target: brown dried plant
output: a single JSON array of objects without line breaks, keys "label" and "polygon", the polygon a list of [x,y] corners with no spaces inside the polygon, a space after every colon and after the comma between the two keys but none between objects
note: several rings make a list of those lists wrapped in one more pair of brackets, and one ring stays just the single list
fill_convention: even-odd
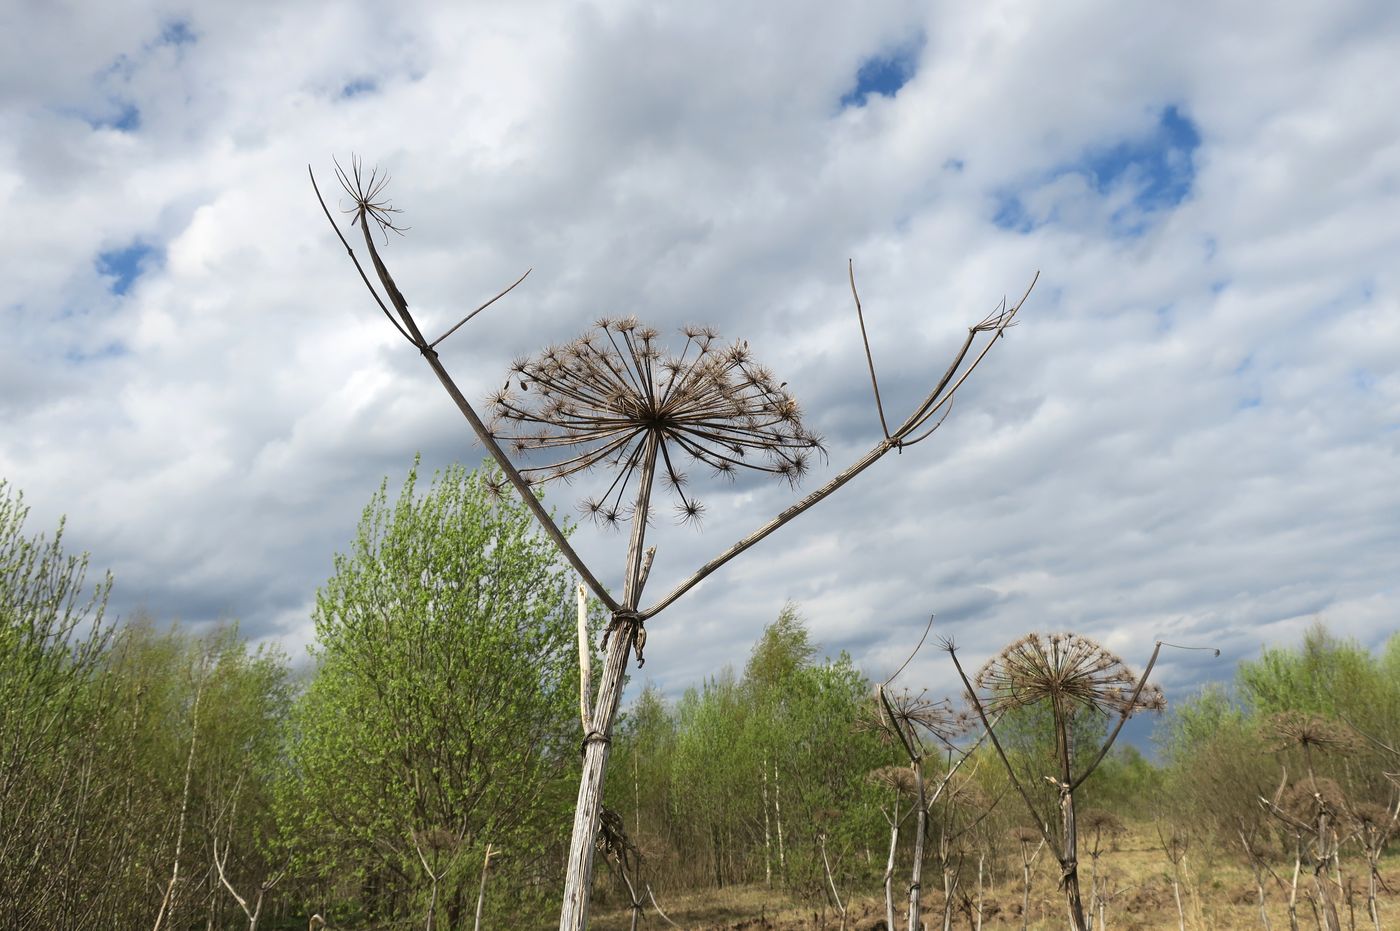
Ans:
[{"label": "brown dried plant", "polygon": [[1156,685],[1136,690],[1137,679],[1120,658],[1089,638],[1072,633],[1056,634],[1029,634],[1011,644],[987,662],[976,674],[974,682],[984,693],[983,704],[989,712],[995,713],[1049,701],[1067,709],[1076,705],[1083,709],[1112,714],[1131,714],[1141,710],[1159,711],[1165,708],[1165,696]]},{"label": "brown dried plant", "polygon": [[889,789],[901,796],[914,796],[917,790],[913,773],[907,766],[899,765],[887,765],[876,769],[867,774],[867,779],[873,784],[882,788]]},{"label": "brown dried plant", "polygon": [[[374,272],[373,281],[330,212],[308,167],[318,200],[365,286],[390,323],[423,357],[477,437],[562,555],[611,614],[604,663],[584,743],[584,759],[566,872],[561,931],[586,927],[603,782],[629,654],[635,648],[640,665],[645,623],[711,574],[846,484],[891,451],[907,449],[930,437],[944,421],[961,386],[1013,323],[1037,279],[1013,305],[1005,300],[970,328],[945,371],[904,420],[892,428],[886,416],[851,264],[848,273],[882,435],[867,452],[826,482],[699,567],[662,598],[644,609],[640,601],[654,550],[644,544],[658,475],[675,496],[677,514],[683,522],[698,522],[705,509],[692,492],[684,466],[699,464],[724,477],[744,467],[797,483],[821,449],[820,440],[803,426],[799,408],[783,383],[752,359],[746,342],[719,346],[717,334],[706,328],[685,328],[682,350],[670,355],[658,346],[659,334],[631,319],[599,321],[592,332],[514,364],[504,387],[489,399],[492,422],[489,427],[443,365],[436,348],[470,320],[517,287],[530,271],[429,341],[380,255],[373,231],[403,233],[399,211],[386,197],[388,177],[354,159],[348,172],[337,163],[336,175],[350,201],[351,226],[359,226]],[[583,500],[583,513],[606,526],[631,525],[620,598],[582,560],[533,489],[537,483],[570,478],[594,468],[609,468],[615,473],[601,494]],[[517,466],[504,447],[530,460]]]},{"label": "brown dried plant", "polygon": [[[1103,760],[1130,716],[1142,710],[1163,710],[1166,701],[1160,689],[1146,684],[1163,646],[1175,646],[1158,640],[1141,677],[1133,675],[1122,660],[1092,639],[1074,633],[1030,634],[1011,643],[982,666],[973,680],[966,675],[951,639],[942,641],[965,687],[965,695],[987,731],[996,753],[1042,836],[1059,860],[1071,928],[1083,931],[1087,926],[1079,885],[1075,792]],[[1058,772],[1042,776],[1058,789],[1060,816],[1053,820],[1038,809],[1003,749],[988,715],[1043,703],[1051,707]],[[1071,769],[1070,723],[1075,714],[1086,712],[1117,715],[1118,721],[1087,766],[1077,776]],[[1054,820],[1059,822],[1058,841],[1050,832]]]},{"label": "brown dried plant", "polygon": [[1362,743],[1357,734],[1345,724],[1319,714],[1294,710],[1276,713],[1270,716],[1266,723],[1267,730],[1276,740],[1272,748],[1276,753],[1295,748],[1303,750],[1311,764],[1311,754],[1315,752],[1347,756],[1361,750]]}]

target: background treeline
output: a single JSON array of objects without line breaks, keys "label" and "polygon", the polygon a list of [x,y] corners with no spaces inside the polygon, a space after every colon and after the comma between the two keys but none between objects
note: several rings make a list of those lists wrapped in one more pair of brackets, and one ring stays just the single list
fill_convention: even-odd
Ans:
[{"label": "background treeline", "polygon": [[[0,483],[0,904],[0,926],[18,928],[302,928],[317,913],[333,928],[442,928],[548,926],[561,883],[579,763],[578,675],[572,582],[521,506],[493,495],[487,477],[453,468],[422,488],[415,469],[396,498],[382,485],[317,598],[312,669],[300,675],[276,648],[250,646],[234,626],[198,635],[136,617],[116,626],[103,613],[113,580],[89,578],[86,559],[64,553],[61,527],[51,536],[30,531],[20,495]],[[791,605],[759,636],[742,671],[723,671],[673,701],[645,686],[616,730],[606,799],[635,885],[660,897],[747,884],[824,908],[838,897],[881,895],[892,826],[910,807],[900,750],[880,727],[869,680],[846,655],[825,658]],[[1249,866],[1265,898],[1292,901],[1294,913],[1348,888],[1364,904],[1393,831],[1400,727],[1400,635],[1374,653],[1315,628],[1300,645],[1271,649],[1239,667],[1234,685],[1176,697],[1159,727],[1160,764],[1123,744],[1083,787],[1081,845],[1096,906],[1113,901],[1110,846],[1126,826],[1161,840],[1163,871],[1172,876],[1182,853]],[[969,926],[985,915],[984,891],[1020,889],[1039,844],[1002,771],[971,729],[924,766],[931,786],[955,772],[930,806],[922,877],[929,907]],[[998,731],[1013,762],[1052,806],[1052,745],[1046,720],[1032,709],[1004,719]],[[595,884],[599,907],[628,903],[616,855]],[[1086,715],[1073,722],[1076,753],[1096,747],[1109,722]],[[909,880],[914,833],[906,827],[895,844],[896,886]]]}]

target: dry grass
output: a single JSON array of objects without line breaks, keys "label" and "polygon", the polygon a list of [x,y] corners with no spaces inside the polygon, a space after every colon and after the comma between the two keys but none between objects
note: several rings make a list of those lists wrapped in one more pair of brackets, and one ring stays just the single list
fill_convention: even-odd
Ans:
[{"label": "dry grass", "polygon": [[[1113,877],[1114,896],[1106,911],[1107,931],[1176,931],[1178,917],[1170,879],[1170,867],[1151,825],[1134,825],[1117,846],[1104,852],[1098,870]],[[834,908],[808,905],[772,890],[750,886],[663,896],[659,902],[678,926],[688,929],[773,929],[779,931],[839,928],[841,918]],[[1230,931],[1261,927],[1253,876],[1235,852],[1212,853],[1194,844],[1184,859],[1182,898],[1188,931]],[[1052,858],[1041,856],[1034,873],[1029,928],[1048,931],[1066,928],[1065,902],[1055,886]],[[1021,929],[1021,888],[1018,868],[1012,875],[998,875],[984,895],[983,929]],[[1354,891],[1348,908],[1344,896],[1339,909],[1344,928],[1370,929],[1372,925],[1367,909],[1364,859],[1351,848],[1344,852],[1342,867]],[[1381,862],[1381,873],[1395,892],[1381,894],[1380,906],[1382,926],[1400,925],[1400,851],[1392,851]],[[866,931],[883,926],[884,905],[872,881],[872,895],[852,895],[847,926],[852,931]],[[925,875],[925,924],[930,928],[942,927],[942,900],[938,875]],[[624,931],[631,926],[626,909],[602,908],[596,910],[591,925],[600,931]],[[1270,920],[1274,929],[1287,929],[1286,890],[1275,887],[1268,890]],[[1299,917],[1301,928],[1317,927],[1305,894],[1311,879],[1305,873],[1299,881]],[[1080,867],[1087,910],[1093,865],[1086,856]],[[670,928],[648,906],[643,929]],[[966,912],[955,913],[953,928],[973,928]],[[1292,862],[1274,865],[1282,880],[1290,879]]]}]

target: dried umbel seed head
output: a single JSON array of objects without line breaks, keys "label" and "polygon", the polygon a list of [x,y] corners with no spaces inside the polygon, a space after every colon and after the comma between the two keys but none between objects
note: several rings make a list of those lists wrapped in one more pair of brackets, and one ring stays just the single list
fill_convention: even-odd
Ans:
[{"label": "dried umbel seed head", "polygon": [[1034,828],[1022,825],[1014,828],[1008,833],[1011,839],[1023,845],[1037,844],[1043,839],[1041,833]]},{"label": "dried umbel seed head", "polygon": [[1091,809],[1078,816],[1078,826],[1082,833],[1099,835],[1103,837],[1114,837],[1123,835],[1126,831],[1126,827],[1121,819],[1111,812],[1100,809]]},{"label": "dried umbel seed head", "polygon": [[[913,734],[916,738],[925,733],[945,743],[966,732],[971,725],[971,719],[965,711],[956,711],[947,699],[929,699],[925,691],[915,694],[907,690],[886,690],[884,694],[889,703],[889,709],[877,694],[872,700],[875,723],[882,734],[891,739],[896,739],[895,727],[902,728],[905,734]],[[890,709],[893,709],[894,721],[890,721]]]},{"label": "dried umbel seed head", "polygon": [[917,784],[912,770],[907,766],[890,765],[878,768],[869,773],[867,778],[876,785],[894,790],[903,795],[915,795],[917,791]]},{"label": "dried umbel seed head", "polygon": [[1056,634],[1030,634],[1011,644],[982,667],[973,682],[988,695],[983,702],[989,714],[1048,701],[1068,712],[1074,707],[1116,714],[1131,714],[1143,710],[1163,710],[1166,704],[1164,694],[1155,686],[1145,686],[1134,701],[1137,679],[1122,660],[1090,638],[1071,633]]},{"label": "dried umbel seed head", "polygon": [[1345,724],[1314,713],[1297,711],[1287,711],[1274,714],[1267,721],[1266,728],[1276,738],[1275,751],[1301,748],[1307,751],[1346,755],[1356,752],[1361,747],[1357,735]]},{"label": "dried umbel seed head", "polygon": [[1283,811],[1301,821],[1310,822],[1323,814],[1335,816],[1345,809],[1345,796],[1339,785],[1332,779],[1324,777],[1315,779],[1308,778],[1300,780],[1286,790],[1279,804]]},{"label": "dried umbel seed head", "polygon": [[426,849],[437,851],[450,851],[459,848],[462,844],[462,839],[453,832],[444,828],[435,828],[419,834],[419,842]]},{"label": "dried umbel seed head", "polygon": [[1389,831],[1394,828],[1396,820],[1387,808],[1376,804],[1363,802],[1348,809],[1349,820],[1363,836],[1367,836]]},{"label": "dried umbel seed head", "polygon": [[655,464],[656,474],[675,499],[675,514],[681,522],[699,523],[705,508],[693,495],[684,465],[699,463],[718,475],[733,478],[741,468],[770,473],[796,484],[809,469],[813,453],[823,453],[820,439],[803,427],[798,403],[767,369],[753,362],[746,342],[720,347],[712,330],[693,326],[682,330],[686,342],[675,355],[658,346],[658,332],[631,319],[598,321],[594,329],[564,346],[548,348],[537,357],[515,360],[503,388],[490,396],[493,436],[519,453],[550,457],[550,463],[522,467],[522,474],[536,482],[565,479],[603,465],[616,474],[601,495],[584,499],[580,507],[585,516],[609,526],[635,518],[625,493],[649,456]]},{"label": "dried umbel seed head", "polygon": [[942,797],[943,801],[947,804],[975,811],[985,811],[989,809],[992,801],[985,790],[970,777],[964,777],[951,781]]}]

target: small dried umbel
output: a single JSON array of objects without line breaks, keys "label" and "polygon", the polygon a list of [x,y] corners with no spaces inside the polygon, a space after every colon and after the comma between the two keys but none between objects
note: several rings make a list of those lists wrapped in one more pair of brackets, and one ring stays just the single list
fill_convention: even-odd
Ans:
[{"label": "small dried umbel", "polygon": [[1295,748],[1303,749],[1307,753],[1318,752],[1330,754],[1349,755],[1359,750],[1361,745],[1357,735],[1344,724],[1314,713],[1299,711],[1284,711],[1270,716],[1266,726],[1276,739],[1273,749],[1277,752]]},{"label": "small dried umbel", "polygon": [[953,740],[971,729],[972,720],[966,712],[957,710],[945,699],[930,699],[925,690],[916,694],[908,690],[883,689],[878,690],[871,705],[869,725],[886,741],[900,740],[914,743],[913,747],[906,747],[912,757],[924,758],[927,754],[922,737],[929,736],[948,747]]},{"label": "small dried umbel", "polygon": [[1163,710],[1166,704],[1162,690],[1153,684],[1134,694],[1138,680],[1121,659],[1088,637],[1072,633],[1056,634],[1030,634],[1014,642],[986,663],[973,680],[985,694],[983,705],[990,714],[1047,701],[1066,710],[1075,704],[1085,709],[1114,714],[1131,714],[1141,710]]},{"label": "small dried umbel", "polygon": [[916,796],[917,790],[915,776],[910,767],[901,765],[887,765],[871,771],[867,776],[870,782],[881,787],[891,789],[902,795],[909,796]]},{"label": "small dried umbel", "polygon": [[567,478],[603,465],[615,473],[602,495],[585,498],[579,507],[587,517],[604,526],[615,526],[634,517],[627,493],[652,449],[681,522],[698,522],[705,507],[687,488],[689,479],[682,466],[698,464],[731,479],[740,468],[777,475],[794,484],[808,471],[812,453],[823,451],[820,439],[805,429],[797,402],[768,369],[753,360],[746,341],[721,346],[710,328],[688,327],[682,331],[685,340],[679,352],[671,355],[658,344],[659,333],[631,318],[598,320],[593,330],[560,347],[549,347],[536,358],[516,360],[505,386],[489,398],[493,436],[517,452],[550,454],[553,461],[519,469],[532,483]]}]

